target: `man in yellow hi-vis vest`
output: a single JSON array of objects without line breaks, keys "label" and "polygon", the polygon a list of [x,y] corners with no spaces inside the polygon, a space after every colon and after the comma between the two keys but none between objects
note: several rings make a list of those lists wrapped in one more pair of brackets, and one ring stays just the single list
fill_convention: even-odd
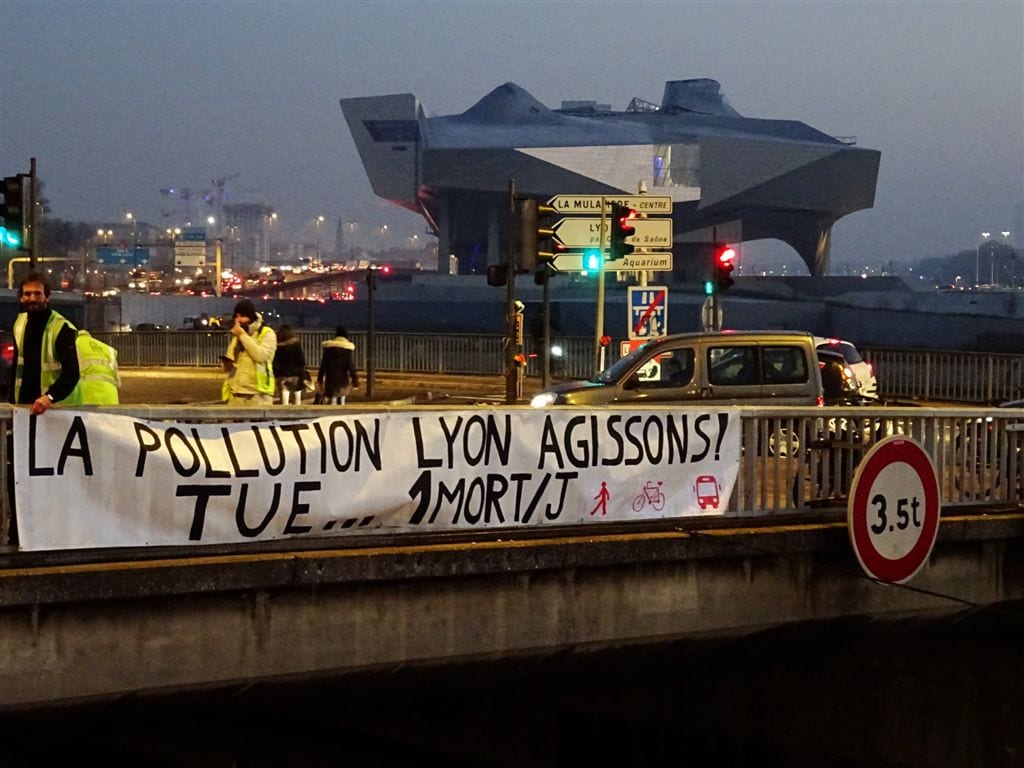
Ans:
[{"label": "man in yellow hi-vis vest", "polygon": [[222,388],[222,397],[229,406],[242,406],[261,407],[273,405],[276,384],[273,372],[273,361],[277,345],[276,332],[264,323],[263,319],[249,299],[243,299],[236,305],[233,315],[232,336],[222,360],[227,377]]},{"label": "man in yellow hi-vis vest", "polygon": [[76,330],[73,324],[50,307],[51,289],[45,277],[40,273],[32,272],[22,279],[19,288],[21,308],[13,327],[16,349],[16,365],[10,402],[17,404],[31,405],[31,414],[38,415],[44,413],[56,402],[68,405],[80,404],[79,373],[75,344]]},{"label": "man in yellow hi-vis vest", "polygon": [[79,330],[76,339],[76,350],[79,363],[81,399],[82,404],[92,405],[119,404],[119,390],[121,383],[119,375],[116,349],[92,337],[87,330]]}]

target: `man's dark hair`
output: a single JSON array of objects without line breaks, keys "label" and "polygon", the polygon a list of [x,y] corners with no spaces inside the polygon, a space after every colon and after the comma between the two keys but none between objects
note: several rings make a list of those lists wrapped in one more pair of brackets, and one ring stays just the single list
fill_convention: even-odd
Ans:
[{"label": "man's dark hair", "polygon": [[30,272],[20,281],[18,295],[21,297],[23,286],[28,283],[40,283],[43,287],[45,296],[50,298],[51,292],[51,288],[48,281],[41,273],[35,272]]}]

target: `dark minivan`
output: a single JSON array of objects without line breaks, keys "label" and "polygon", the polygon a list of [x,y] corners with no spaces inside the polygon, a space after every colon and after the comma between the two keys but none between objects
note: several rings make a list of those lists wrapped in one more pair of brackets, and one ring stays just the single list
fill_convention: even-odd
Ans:
[{"label": "dark minivan", "polygon": [[535,407],[558,405],[594,405],[655,403],[741,405],[821,405],[823,401],[822,382],[813,338],[810,334],[793,331],[724,331],[678,334],[655,339],[629,353],[591,380],[568,382],[551,387],[537,394],[530,403]]}]

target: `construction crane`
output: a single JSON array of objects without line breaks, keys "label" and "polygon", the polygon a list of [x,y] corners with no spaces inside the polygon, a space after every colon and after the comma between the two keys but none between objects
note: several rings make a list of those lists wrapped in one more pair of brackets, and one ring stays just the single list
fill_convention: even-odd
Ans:
[{"label": "construction crane", "polygon": [[211,180],[212,189],[203,189],[202,198],[212,210],[217,226],[223,227],[225,223],[223,220],[223,207],[225,196],[225,188],[227,183],[240,175],[238,172],[227,176]]},{"label": "construction crane", "polygon": [[192,207],[193,190],[186,188],[170,186],[170,187],[160,189],[160,194],[167,197],[179,200],[181,220],[178,225],[184,227],[192,224],[194,217]]}]

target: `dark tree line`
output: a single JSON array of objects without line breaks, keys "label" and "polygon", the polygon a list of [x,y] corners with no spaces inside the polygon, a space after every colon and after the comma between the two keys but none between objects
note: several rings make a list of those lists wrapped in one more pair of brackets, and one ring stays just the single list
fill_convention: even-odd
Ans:
[{"label": "dark tree line", "polygon": [[38,245],[38,252],[40,256],[58,257],[64,256],[73,251],[79,251],[86,248],[91,238],[95,237],[96,225],[83,222],[76,222],[53,218],[43,218],[40,223],[40,229]]}]

